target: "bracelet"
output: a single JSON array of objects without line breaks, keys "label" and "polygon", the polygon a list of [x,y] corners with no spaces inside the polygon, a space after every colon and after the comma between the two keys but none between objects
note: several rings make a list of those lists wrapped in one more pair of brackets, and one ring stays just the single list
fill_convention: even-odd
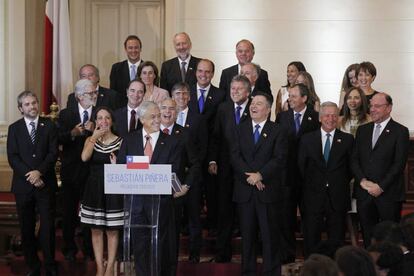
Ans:
[{"label": "bracelet", "polygon": [[96,140],[92,138],[90,138],[89,141],[90,142],[94,144],[96,143]]}]

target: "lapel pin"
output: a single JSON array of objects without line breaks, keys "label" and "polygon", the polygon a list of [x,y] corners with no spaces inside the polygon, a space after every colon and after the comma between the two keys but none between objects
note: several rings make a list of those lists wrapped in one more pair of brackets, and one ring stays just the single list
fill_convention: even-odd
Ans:
[{"label": "lapel pin", "polygon": [[191,67],[189,67],[189,70],[193,70],[193,68]]},{"label": "lapel pin", "polygon": [[190,127],[189,124],[186,124],[185,127],[188,127],[186,128]]},{"label": "lapel pin", "polygon": [[390,133],[390,130],[388,129],[385,130],[387,131],[385,132]]},{"label": "lapel pin", "polygon": [[178,134],[181,132],[178,130],[176,130],[175,133]]},{"label": "lapel pin", "polygon": [[243,113],[244,116],[247,116],[247,113]]},{"label": "lapel pin", "polygon": [[104,97],[104,94],[100,94],[100,97]]},{"label": "lapel pin", "polygon": [[213,98],[210,96],[208,96],[208,99],[211,100]]},{"label": "lapel pin", "polygon": [[310,117],[308,117],[308,121],[311,121],[313,119]]},{"label": "lapel pin", "polygon": [[337,142],[340,143],[341,143],[341,139],[337,139]]},{"label": "lapel pin", "polygon": [[164,142],[160,142],[161,145],[164,145]]},{"label": "lapel pin", "polygon": [[263,137],[266,138],[267,136],[267,134],[265,133],[263,133]]},{"label": "lapel pin", "polygon": [[40,127],[41,125],[43,128],[44,124],[45,123],[40,123]]}]

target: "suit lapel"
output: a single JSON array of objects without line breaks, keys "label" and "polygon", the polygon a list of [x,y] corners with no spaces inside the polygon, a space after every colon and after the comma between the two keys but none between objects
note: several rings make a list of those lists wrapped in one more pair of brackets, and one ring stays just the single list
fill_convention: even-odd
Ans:
[{"label": "suit lapel", "polygon": [[312,117],[310,113],[311,113],[311,109],[308,107],[307,107],[302,119],[302,121],[299,129],[298,136],[300,136],[307,128],[309,124],[313,121]]},{"label": "suit lapel", "polygon": [[[378,139],[373,149],[374,150],[375,150],[383,144],[389,134],[393,132],[391,132],[392,124],[392,119],[390,119],[390,120],[385,127],[378,138]],[[373,126],[371,133],[371,146],[372,148],[372,144],[373,128],[374,128]],[[374,125],[375,127],[375,124]]]},{"label": "suit lapel", "polygon": [[[269,130],[270,126],[268,122],[269,121],[266,121],[260,134],[259,139],[257,143],[256,145],[255,143],[255,151],[257,151],[260,147],[264,141],[265,140],[266,140],[269,133]],[[253,137],[253,127],[252,129],[252,133],[251,137]]]},{"label": "suit lapel", "polygon": [[[318,158],[318,159],[325,167],[327,166],[323,155],[323,151],[322,138],[320,129],[319,128],[317,132],[313,137],[314,140],[313,143],[315,146],[316,154]],[[329,160],[328,161],[329,163]]]},{"label": "suit lapel", "polygon": [[151,161],[151,163],[156,163],[158,157],[161,151],[162,153],[163,149],[163,148],[165,145],[166,134],[165,134],[160,131],[159,137],[156,144],[155,149],[154,149]]},{"label": "suit lapel", "polygon": [[328,166],[330,163],[331,165],[334,160],[332,159],[336,157],[336,156],[340,156],[337,153],[342,145],[342,136],[343,138],[341,131],[338,129],[337,129],[331,142],[331,148],[328,162]]},{"label": "suit lapel", "polygon": [[27,143],[28,145],[32,144],[32,143],[29,132],[28,131],[24,118],[22,118],[19,126],[19,133],[20,133],[26,137]]}]

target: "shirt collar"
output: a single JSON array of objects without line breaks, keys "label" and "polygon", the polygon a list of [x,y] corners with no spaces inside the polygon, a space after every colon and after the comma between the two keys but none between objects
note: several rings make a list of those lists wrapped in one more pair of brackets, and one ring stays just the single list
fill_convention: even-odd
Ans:
[{"label": "shirt collar", "polygon": [[182,62],[186,62],[186,66],[190,65],[189,64],[189,62],[191,58],[191,53],[185,60],[181,60],[177,55],[177,59],[178,59],[180,66]]},{"label": "shirt collar", "polygon": [[38,116],[33,120],[29,119],[25,117],[24,118],[25,124],[26,122],[27,127],[30,127],[30,123],[33,122],[35,123],[35,127],[36,129],[38,124],[39,118],[39,116]]},{"label": "shirt collar", "polygon": [[[325,131],[321,128],[321,133],[322,137],[326,137],[327,132]],[[337,129],[335,129],[330,132],[328,133],[332,136],[329,137],[334,137],[335,131]]]},{"label": "shirt collar", "polygon": [[[389,117],[385,120],[383,122],[379,123],[381,125],[381,129],[385,129],[386,126],[391,119],[391,116]],[[379,124],[375,123],[374,123],[374,130],[376,126],[377,125]]]},{"label": "shirt collar", "polygon": [[137,69],[140,64],[142,60],[140,58],[136,63],[132,63],[128,60],[130,59],[127,60],[128,64],[128,67],[130,70],[131,66],[131,65],[135,65],[136,67],[136,71]]},{"label": "shirt collar", "polygon": [[259,131],[261,132],[262,131],[265,124],[267,120],[265,120],[259,123],[256,123],[252,120],[252,123],[253,131],[255,130],[255,126],[258,124],[260,125]]}]

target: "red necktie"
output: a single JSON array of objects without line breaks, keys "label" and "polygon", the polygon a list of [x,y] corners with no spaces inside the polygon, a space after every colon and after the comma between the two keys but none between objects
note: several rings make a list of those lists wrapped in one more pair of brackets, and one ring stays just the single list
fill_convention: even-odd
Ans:
[{"label": "red necktie", "polygon": [[152,154],[153,154],[153,150],[150,140],[151,142],[151,136],[147,134],[145,137],[146,138],[146,142],[144,148],[144,155],[149,157],[149,161],[151,162]]},{"label": "red necktie", "polygon": [[168,135],[169,135],[169,129],[167,128],[165,128],[161,131],[164,133]]},{"label": "red necktie", "polygon": [[136,112],[135,110],[131,110],[131,115],[129,127],[129,132],[131,132],[135,130],[136,126],[136,118],[135,116]]}]

